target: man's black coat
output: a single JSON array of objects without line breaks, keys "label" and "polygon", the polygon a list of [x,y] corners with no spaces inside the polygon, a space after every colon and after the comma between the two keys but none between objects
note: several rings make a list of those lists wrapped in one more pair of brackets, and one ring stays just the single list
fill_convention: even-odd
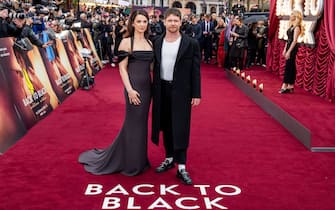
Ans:
[{"label": "man's black coat", "polygon": [[[181,41],[176,60],[173,74],[172,93],[172,102],[171,106],[172,110],[172,135],[174,142],[174,149],[187,149],[189,142],[191,111],[191,98],[201,98],[200,65],[201,60],[199,45],[197,41],[185,35],[182,35]],[[161,84],[160,74],[161,64],[161,52],[164,35],[155,40],[154,46],[155,62],[153,76],[153,88],[152,92],[153,96],[152,117],[152,140],[155,144],[159,144],[159,133],[161,129],[160,123],[161,121]]]}]

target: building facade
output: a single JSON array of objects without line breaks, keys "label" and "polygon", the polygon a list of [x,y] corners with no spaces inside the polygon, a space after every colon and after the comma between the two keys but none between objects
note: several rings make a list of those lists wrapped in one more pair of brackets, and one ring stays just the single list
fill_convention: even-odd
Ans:
[{"label": "building facade", "polygon": [[269,0],[129,0],[130,5],[141,6],[169,7],[185,8],[189,8],[194,14],[207,13],[207,14],[214,13],[221,14],[221,13],[229,11],[229,8],[232,8],[233,5],[238,4],[244,5],[247,10],[248,11],[253,8],[257,7],[261,10],[267,10],[269,7]]}]

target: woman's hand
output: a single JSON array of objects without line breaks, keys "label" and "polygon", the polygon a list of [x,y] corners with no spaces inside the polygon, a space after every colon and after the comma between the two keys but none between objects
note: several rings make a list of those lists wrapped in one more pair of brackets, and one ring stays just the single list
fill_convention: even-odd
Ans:
[{"label": "woman's hand", "polygon": [[191,103],[192,106],[198,106],[200,104],[200,100],[202,99],[198,98],[192,98]]},{"label": "woman's hand", "polygon": [[282,55],[284,58],[286,54],[286,50],[283,50]]},{"label": "woman's hand", "polygon": [[132,89],[133,90],[128,91],[128,95],[129,101],[130,104],[139,105],[141,104],[140,95],[137,91]]},{"label": "woman's hand", "polygon": [[288,60],[290,57],[290,52],[286,52],[285,55],[284,55],[286,60]]}]

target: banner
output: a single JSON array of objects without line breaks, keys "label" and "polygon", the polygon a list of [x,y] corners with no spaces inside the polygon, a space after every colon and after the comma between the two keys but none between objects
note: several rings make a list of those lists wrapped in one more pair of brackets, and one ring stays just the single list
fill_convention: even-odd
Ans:
[{"label": "banner", "polygon": [[[85,67],[91,76],[102,69],[102,63],[98,56],[89,31],[85,29],[81,29],[77,32],[71,31],[64,31],[56,35],[56,38],[50,40],[48,34],[43,31],[42,38],[44,43],[52,40],[52,45],[45,48],[39,48],[31,44],[29,40],[25,38],[18,41],[11,37],[0,39],[0,155],[12,145],[40,120],[44,118],[79,87],[80,80],[83,78]],[[80,52],[84,47],[91,52],[89,56],[84,59]]]},{"label": "banner", "polygon": [[76,77],[79,81],[80,81],[83,76],[83,71],[85,67],[84,60],[81,56],[75,44],[74,45],[74,40],[73,33],[72,33],[69,31],[63,31],[60,33],[56,34],[57,38],[59,38],[62,42],[68,59]]},{"label": "banner", "polygon": [[[0,155],[5,151],[12,145],[21,137],[27,132],[20,118],[17,114],[15,106],[13,106],[12,94],[11,90],[8,85],[4,68],[0,64]],[[0,53],[0,63],[2,63],[4,57],[9,56],[6,48],[1,46]]]},{"label": "banner", "polygon": [[[80,57],[84,58],[84,65],[85,63],[84,68],[85,70],[85,67],[91,77],[92,76],[96,74],[97,72],[101,70],[98,57],[96,51],[91,49],[95,49],[94,44],[92,48],[87,39],[88,36],[90,36],[90,33],[84,29],[79,30],[81,31],[71,31],[74,44],[74,45],[77,50]],[[81,52],[83,52],[83,49],[86,49],[92,52],[91,53],[90,55],[84,57]]]},{"label": "banner", "polygon": [[[66,97],[73,93],[78,87],[78,81],[73,71],[62,42],[60,39],[56,38],[55,40],[52,40],[53,44],[45,49],[39,47],[39,51],[42,57],[45,67],[46,67],[48,76],[53,89],[57,97],[60,102],[64,101]],[[46,38],[42,41],[47,42],[50,40]],[[44,36],[47,36],[47,34],[43,32]]]},{"label": "banner", "polygon": [[95,68],[93,69],[97,72],[101,70],[103,66],[101,61],[98,55],[93,41],[90,32],[86,27],[84,30],[83,28],[83,36],[84,34],[83,40],[84,44],[83,46],[88,49],[92,52],[92,56],[91,65]]},{"label": "banner", "polygon": [[6,74],[8,74],[8,82],[10,87],[13,91],[14,102],[23,121],[28,130],[37,122],[49,114],[58,104],[58,99],[53,90],[41,56],[37,47],[33,45],[33,49],[28,51],[22,49],[18,47],[13,47],[14,43],[11,39],[8,47],[9,53],[15,56],[8,57],[8,60],[3,62],[4,66],[8,66]]}]

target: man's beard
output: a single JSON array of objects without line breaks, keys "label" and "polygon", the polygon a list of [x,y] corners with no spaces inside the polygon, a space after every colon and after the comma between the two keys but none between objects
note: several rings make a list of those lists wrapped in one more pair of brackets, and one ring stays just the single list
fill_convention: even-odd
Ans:
[{"label": "man's beard", "polygon": [[170,27],[172,28],[167,28],[167,30],[171,33],[175,33],[179,31],[180,30],[176,27]]}]

